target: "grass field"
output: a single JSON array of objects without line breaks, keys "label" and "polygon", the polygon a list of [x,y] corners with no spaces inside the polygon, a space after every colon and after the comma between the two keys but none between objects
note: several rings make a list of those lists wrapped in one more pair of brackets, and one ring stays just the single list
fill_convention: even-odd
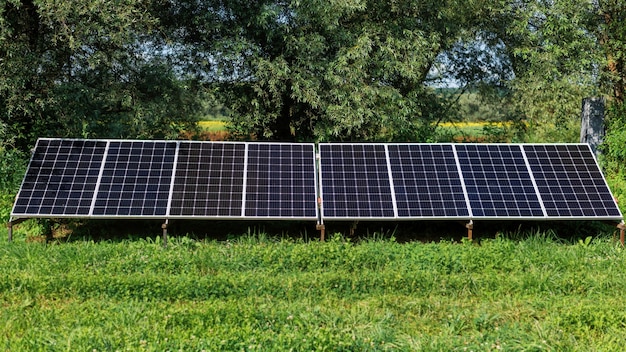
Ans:
[{"label": "grass field", "polygon": [[246,236],[230,241],[196,241],[185,237],[173,238],[168,249],[163,249],[158,239],[95,242],[81,241],[53,244],[0,241],[0,351],[161,351],[172,350],[287,351],[497,351],[618,351],[626,345],[626,302],[621,298],[626,288],[626,259],[624,249],[609,238],[564,243],[541,234],[512,239],[501,237],[480,242],[398,243],[392,240],[365,240],[356,244],[337,236],[326,242],[268,238],[264,235]]}]

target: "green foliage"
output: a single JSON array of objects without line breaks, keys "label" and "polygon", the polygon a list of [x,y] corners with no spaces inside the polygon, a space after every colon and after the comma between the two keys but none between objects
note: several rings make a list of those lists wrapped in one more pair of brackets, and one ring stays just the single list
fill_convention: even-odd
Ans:
[{"label": "green foliage", "polygon": [[153,30],[159,21],[149,14],[151,3],[132,0],[109,2],[98,0],[75,2],[13,0],[0,3],[0,77],[0,120],[16,138],[16,148],[26,151],[37,137],[118,137],[175,138],[182,129],[192,129],[199,113],[197,102],[201,91],[171,66],[163,55],[158,55],[151,44],[159,41]]},{"label": "green foliage", "polygon": [[560,243],[544,235],[525,237],[518,241],[503,237],[483,241],[479,247],[471,243],[399,243],[377,239],[354,243],[336,235],[326,243],[285,240],[259,235],[226,242],[198,242],[185,238],[172,238],[168,250],[162,248],[159,239],[113,242],[80,242],[51,245],[0,242],[0,342],[6,350],[196,350],[423,350],[492,349],[515,350],[540,349],[559,350],[620,349],[626,342],[620,332],[626,322],[626,306],[619,298],[624,289],[626,267],[623,248],[608,239],[596,238],[581,245]]},{"label": "green foliage", "polygon": [[[232,57],[240,57],[237,74],[217,83],[221,97],[232,113],[231,134],[245,138],[253,135],[261,139],[310,140],[427,140],[433,136],[432,122],[445,118],[446,101],[437,97],[433,89],[427,86],[428,74],[439,53],[452,45],[463,33],[462,23],[470,26],[475,7],[436,1],[419,2],[403,1],[394,3],[353,1],[326,3],[290,1],[283,3],[268,1],[251,5],[234,2],[224,11],[231,13],[236,31],[220,27],[216,30],[231,39],[232,44],[222,58],[232,62]],[[220,51],[224,49],[221,42],[216,42]],[[225,62],[217,65],[228,66]]]},{"label": "green foliage", "polygon": [[619,105],[614,102],[610,106],[606,113],[607,131],[602,146],[602,159],[601,159],[608,183],[618,203],[623,214],[626,214],[626,170],[623,165],[626,165],[626,105]]}]

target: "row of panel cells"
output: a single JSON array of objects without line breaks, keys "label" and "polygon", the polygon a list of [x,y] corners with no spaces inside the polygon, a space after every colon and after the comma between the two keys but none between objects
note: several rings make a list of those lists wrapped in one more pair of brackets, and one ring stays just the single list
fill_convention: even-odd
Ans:
[{"label": "row of panel cells", "polygon": [[401,217],[467,217],[469,214],[465,202],[447,202],[435,203],[417,202],[410,207],[404,208],[398,207],[398,216]]},{"label": "row of panel cells", "polygon": [[132,199],[107,199],[105,200],[97,200],[93,210],[93,215],[124,216],[162,216],[166,215],[167,204],[167,200],[154,200]]},{"label": "row of panel cells", "polygon": [[55,205],[41,204],[44,202],[30,204],[23,207],[23,213],[34,214],[41,214],[64,215],[88,215],[89,213],[91,200],[88,201],[71,199],[66,202],[62,204],[53,204]]},{"label": "row of panel cells", "polygon": [[237,216],[241,214],[242,196],[234,194],[232,197],[193,198],[177,199],[173,199],[171,205],[171,211],[172,215],[184,215],[198,213],[210,214],[211,213],[226,213]]},{"label": "row of panel cells", "polygon": [[486,202],[478,206],[472,206],[473,217],[542,217],[543,215],[541,208],[533,206],[532,204],[527,204],[526,206],[517,208],[509,208],[500,206],[500,204],[492,202]]},{"label": "row of panel cells", "polygon": [[289,207],[284,207],[280,208],[273,204],[268,207],[259,207],[247,206],[245,210],[245,215],[252,217],[252,216],[259,217],[312,217],[316,216],[315,208],[309,207],[299,207],[299,204],[293,204]]},{"label": "row of panel cells", "polygon": [[86,188],[90,187],[94,188],[97,181],[97,176],[89,176],[91,177],[69,175],[67,176],[58,176],[54,175],[50,176],[45,176],[41,176],[36,178],[25,178],[22,188],[23,192],[30,189],[59,189],[57,188],[65,189]]},{"label": "row of panel cells", "polygon": [[335,206],[330,209],[324,207],[324,216],[327,217],[369,217],[373,218],[392,217],[394,216],[393,210],[388,207],[372,207],[365,204],[362,204],[357,207],[345,207],[347,206],[339,207]]},{"label": "row of panel cells", "polygon": [[315,202],[314,194],[307,192],[303,189],[299,190],[296,189],[293,193],[284,193],[268,192],[258,193],[252,192],[246,193],[246,201],[254,202],[259,203],[269,203],[283,202],[287,204],[296,203],[301,204],[305,204],[308,202]]},{"label": "row of panel cells", "polygon": [[562,201],[544,201],[544,205],[548,216],[619,216],[619,213],[611,201],[597,201],[584,203],[572,201]]},{"label": "row of panel cells", "polygon": [[209,155],[193,156],[179,155],[177,161],[177,169],[184,169],[198,167],[198,165],[213,165],[214,167],[237,168],[242,169],[243,167],[242,161],[244,157],[225,157]]},{"label": "row of panel cells", "polygon": [[242,182],[243,178],[243,173],[241,170],[231,169],[210,169],[198,170],[186,169],[188,170],[178,169],[176,173],[175,181],[176,183],[193,184],[205,183],[211,180],[219,181],[226,180],[232,180],[232,183]]},{"label": "row of panel cells", "polygon": [[[580,184],[576,186],[565,185],[559,184],[554,184],[546,183],[538,181],[537,183],[539,191],[543,198],[550,196],[555,197],[559,196],[560,197],[566,196],[571,197],[586,197],[594,195],[597,196],[605,190],[606,194],[610,194],[603,184],[593,185],[595,184]],[[588,192],[592,190],[595,192]]]},{"label": "row of panel cells", "polygon": [[33,159],[36,160],[44,158],[49,155],[57,157],[74,159],[82,155],[96,155],[101,157],[104,155],[105,151],[106,142],[84,141],[76,141],[72,142],[68,146],[64,140],[64,142],[58,141],[51,141],[41,140],[36,147],[36,152]]},{"label": "row of panel cells", "polygon": [[28,198],[19,198],[16,205],[20,206],[35,205],[50,205],[59,204],[63,205],[68,203],[77,204],[85,202],[90,205],[94,193],[92,190],[80,191],[54,191],[50,190],[45,192],[39,191],[29,192]]}]

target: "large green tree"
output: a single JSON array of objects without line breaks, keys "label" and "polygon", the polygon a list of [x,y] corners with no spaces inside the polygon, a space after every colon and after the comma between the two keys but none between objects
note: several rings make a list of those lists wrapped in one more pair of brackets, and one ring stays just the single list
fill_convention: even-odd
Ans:
[{"label": "large green tree", "polygon": [[433,0],[421,1],[367,1],[359,0],[327,1],[267,1],[241,1],[187,2],[161,7],[161,14],[170,19],[168,37],[180,44],[175,49],[187,60],[193,61],[194,70],[203,70],[202,76],[209,83],[214,83],[223,102],[232,112],[233,133],[240,136],[284,140],[406,140],[425,139],[432,134],[432,122],[445,117],[445,103],[427,83],[440,54],[454,45],[459,39],[472,34],[472,29],[490,10],[485,1],[462,2]]},{"label": "large green tree", "polygon": [[0,119],[19,148],[26,149],[38,136],[107,137],[146,137],[159,138],[175,136],[181,127],[191,127],[197,113],[193,83],[184,80],[182,75],[171,67],[163,55],[154,54],[150,45],[154,40],[153,30],[158,33],[158,21],[150,13],[151,3],[133,0],[110,1],[104,0],[64,1],[52,0],[1,0],[0,6]]}]

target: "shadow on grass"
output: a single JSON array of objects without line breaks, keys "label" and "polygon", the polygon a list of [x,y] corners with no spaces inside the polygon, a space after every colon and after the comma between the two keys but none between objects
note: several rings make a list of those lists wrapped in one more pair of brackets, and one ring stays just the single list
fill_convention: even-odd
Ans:
[{"label": "shadow on grass", "polygon": [[[320,233],[316,228],[315,222],[303,221],[195,220],[173,220],[167,227],[168,237],[184,236],[199,240],[213,240],[220,241],[233,240],[247,236],[264,235],[271,238],[287,238],[308,241],[316,241],[320,239]],[[460,242],[467,236],[466,222],[456,221],[365,221],[358,222],[335,221],[326,223],[326,238],[338,233],[356,242],[365,239],[394,240],[401,243],[414,241],[431,242],[447,241]],[[513,239],[520,240],[538,233],[548,233],[566,242],[576,241],[591,236],[615,236],[617,229],[614,225],[591,221],[477,221],[473,227],[473,237],[478,243],[482,239],[503,236]],[[47,236],[47,241],[79,241],[83,240],[104,241],[116,241],[158,237],[162,235],[162,220],[60,220],[49,224],[53,230],[51,235]]]}]

